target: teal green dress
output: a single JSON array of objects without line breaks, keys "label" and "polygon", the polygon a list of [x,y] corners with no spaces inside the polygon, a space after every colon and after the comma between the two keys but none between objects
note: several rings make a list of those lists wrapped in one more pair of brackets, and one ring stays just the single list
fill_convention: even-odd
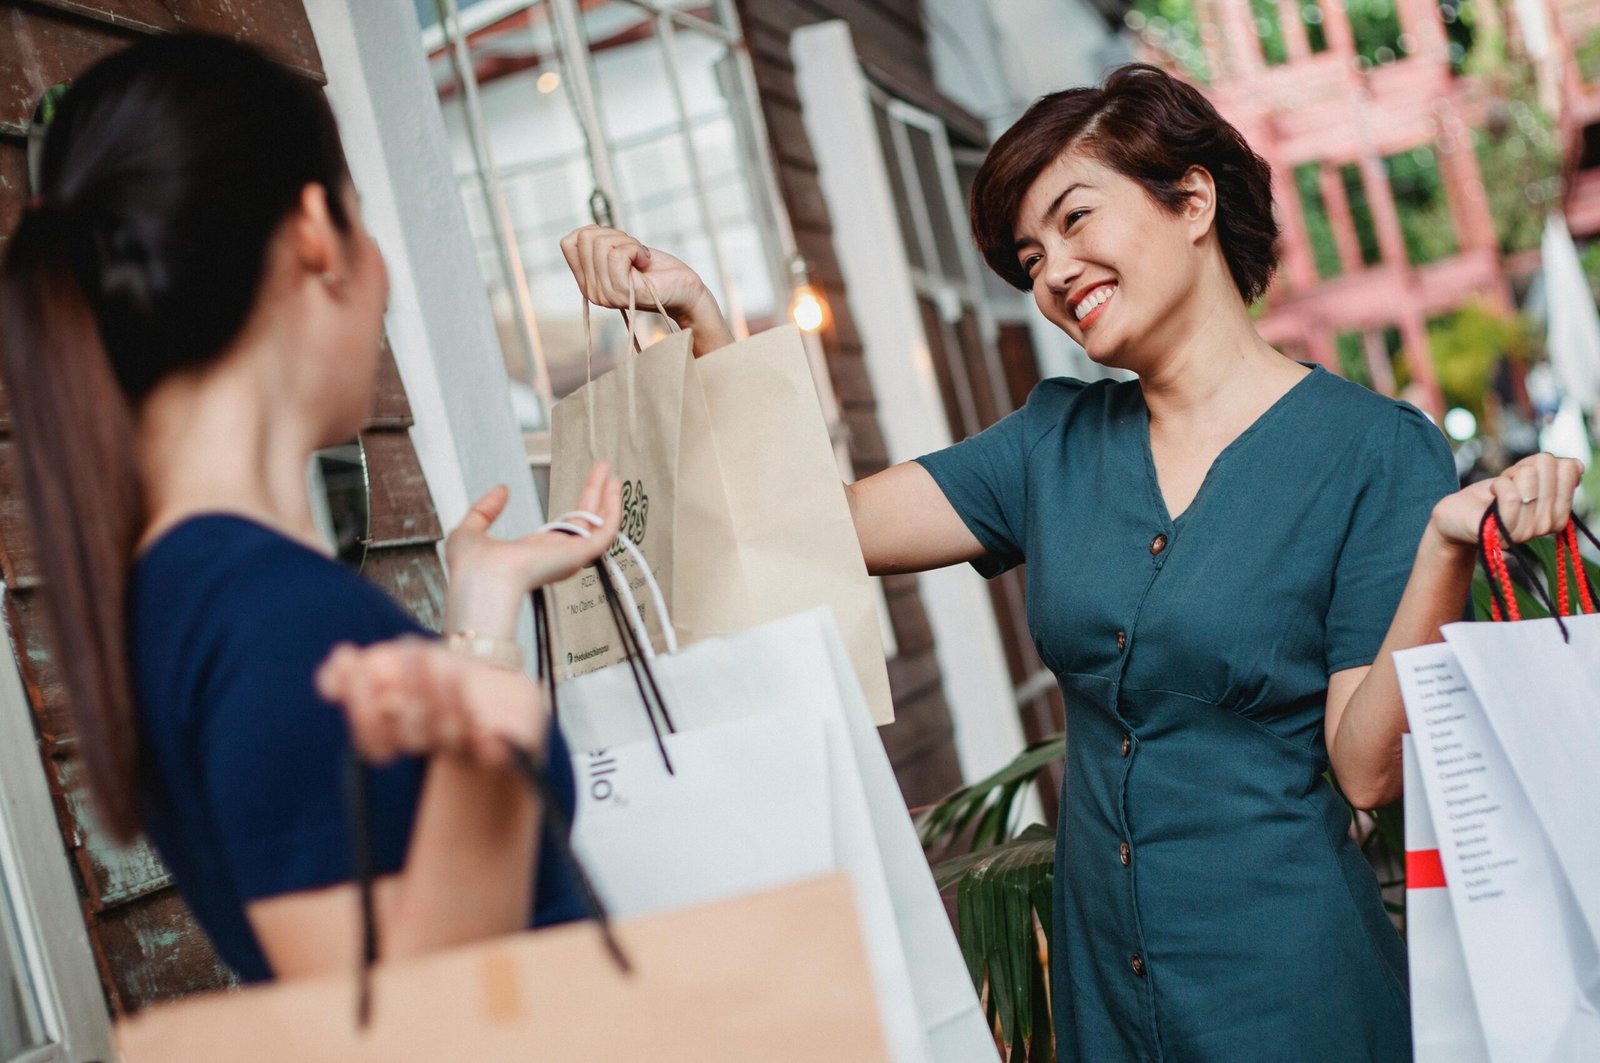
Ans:
[{"label": "teal green dress", "polygon": [[1373,662],[1398,604],[1432,506],[1457,485],[1444,438],[1419,411],[1315,368],[1219,455],[1190,506],[1174,521],[1163,503],[1150,450],[1148,414],[1138,382],[1045,380],[1019,410],[977,436],[920,460],[988,553],[976,565],[987,577],[1026,562],[1030,632],[1064,693],[1068,736],[1055,874],[1052,991],[1058,1056],[1062,1063],[1400,1061],[1411,1059],[1404,948],[1383,907],[1375,876],[1349,836],[1350,813],[1328,782],[1323,726],[1329,674]]}]

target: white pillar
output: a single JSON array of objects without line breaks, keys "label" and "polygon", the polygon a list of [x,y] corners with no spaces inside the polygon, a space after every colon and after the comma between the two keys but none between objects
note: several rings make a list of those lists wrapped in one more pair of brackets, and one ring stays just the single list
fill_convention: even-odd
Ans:
[{"label": "white pillar", "polygon": [[511,503],[495,528],[502,536],[526,533],[540,522],[540,512],[521,437],[510,404],[508,380],[451,160],[449,146],[412,5],[388,0],[307,0],[306,7],[328,79],[328,96],[337,115],[353,178],[363,197],[363,217],[385,255],[392,283],[386,327],[415,418],[412,437],[443,525],[452,528],[475,498],[499,482],[511,486]]},{"label": "white pillar", "polygon": [[[891,460],[899,463],[952,443],[906,258],[867,91],[846,24],[836,20],[797,30],[791,44],[805,125],[818,162],[821,182],[833,226],[833,238],[876,399],[878,416]],[[1021,723],[990,598],[980,576],[965,565],[921,574],[918,584],[933,632],[964,779],[973,780],[1004,766],[1024,745]]]}]

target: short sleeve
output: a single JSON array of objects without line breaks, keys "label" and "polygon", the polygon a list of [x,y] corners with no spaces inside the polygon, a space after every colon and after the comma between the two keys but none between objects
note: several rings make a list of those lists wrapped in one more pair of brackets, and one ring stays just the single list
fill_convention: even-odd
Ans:
[{"label": "short sleeve", "polygon": [[[346,641],[362,645],[421,630],[378,590],[351,574],[280,565],[267,578],[251,577],[227,596],[244,614],[228,624],[227,641],[206,681],[208,710],[199,735],[204,792],[210,805],[224,863],[242,902],[350,881],[353,851],[346,778],[350,739],[342,711],[319,697],[312,686],[315,670],[336,645]],[[404,759],[367,772],[375,863],[380,874],[403,867],[422,778],[422,761]]]},{"label": "short sleeve", "polygon": [[1326,667],[1328,674],[1372,663],[1387,634],[1414,563],[1416,550],[1436,502],[1459,488],[1453,458],[1441,433],[1421,412],[1410,406],[1396,403],[1391,417],[1378,423],[1369,438],[1362,465],[1371,472],[1356,499],[1348,530],[1335,566],[1331,599],[1326,622]]},{"label": "short sleeve", "polygon": [[974,569],[989,579],[1025,562],[1025,521],[1028,455],[1050,425],[1060,423],[1062,402],[1073,400],[1085,385],[1075,380],[1053,379],[1041,382],[1030,395],[1027,403],[980,433],[950,447],[914,459],[928,471],[954,509],[985,550],[985,556],[974,562]]}]

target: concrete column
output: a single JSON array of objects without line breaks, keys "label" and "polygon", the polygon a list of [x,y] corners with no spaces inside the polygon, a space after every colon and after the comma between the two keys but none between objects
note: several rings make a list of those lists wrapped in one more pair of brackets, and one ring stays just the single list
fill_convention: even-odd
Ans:
[{"label": "concrete column", "polygon": [[1390,185],[1381,159],[1374,155],[1369,155],[1360,160],[1360,172],[1370,208],[1383,262],[1403,266],[1407,261],[1403,233]]},{"label": "concrete column", "polygon": [[1305,223],[1304,208],[1290,167],[1273,164],[1274,197],[1279,206],[1279,219],[1282,236],[1281,257],[1290,290],[1303,290],[1314,286],[1318,281],[1313,252]]},{"label": "concrete column", "polygon": [[1395,393],[1395,378],[1387,347],[1381,332],[1369,330],[1362,333],[1364,355],[1373,390],[1392,397]]},{"label": "concrete column", "polygon": [[1410,38],[1407,55],[1435,62],[1448,62],[1448,44],[1437,0],[1397,0],[1397,11],[1402,33]]},{"label": "concrete column", "polygon": [[1285,40],[1289,62],[1303,60],[1311,54],[1311,50],[1307,31],[1300,13],[1300,4],[1295,0],[1277,0],[1277,9],[1281,30]]},{"label": "concrete column", "polygon": [[1341,266],[1341,271],[1346,274],[1352,274],[1365,268],[1344,184],[1338,166],[1325,162],[1319,165],[1319,183],[1325,208],[1328,215]]},{"label": "concrete column", "polygon": [[1353,34],[1344,0],[1318,0],[1323,16],[1322,28],[1329,50],[1347,55],[1353,55],[1355,51]]},{"label": "concrete column", "polygon": [[1339,367],[1337,353],[1332,334],[1323,325],[1314,325],[1306,330],[1305,339],[1308,357],[1313,361],[1331,371],[1337,371]]},{"label": "concrete column", "polygon": [[1250,5],[1249,0],[1218,0],[1218,7],[1222,16],[1223,31],[1231,61],[1228,73],[1235,77],[1247,76],[1264,68],[1265,64]]},{"label": "concrete column", "polygon": [[1441,116],[1442,131],[1435,143],[1435,151],[1446,196],[1457,233],[1458,245],[1461,251],[1495,249],[1498,240],[1470,131],[1453,111]]},{"label": "concrete column", "polygon": [[1427,337],[1426,326],[1420,310],[1420,293],[1410,291],[1401,293],[1405,308],[1399,323],[1403,350],[1412,380],[1406,397],[1437,421],[1443,419],[1444,405],[1431,357],[1431,346]]}]

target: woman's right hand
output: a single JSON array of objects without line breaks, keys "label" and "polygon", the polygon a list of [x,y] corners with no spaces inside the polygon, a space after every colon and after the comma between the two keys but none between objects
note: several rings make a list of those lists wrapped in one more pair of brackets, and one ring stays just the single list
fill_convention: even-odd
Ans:
[{"label": "woman's right hand", "polygon": [[598,306],[626,310],[632,303],[642,310],[655,310],[651,287],[669,316],[683,328],[692,330],[696,357],[732,343],[734,338],[715,300],[700,276],[679,260],[663,251],[650,249],[623,231],[588,224],[569,233],[561,241],[561,249],[585,299]]},{"label": "woman's right hand", "polygon": [[398,757],[449,753],[485,767],[500,767],[508,762],[508,744],[535,752],[541,748],[547,720],[543,693],[525,674],[449,649],[436,641],[415,637],[404,637],[363,647],[345,644],[335,648],[316,673],[315,682],[320,697],[343,706],[356,750],[367,762],[382,763]]}]

